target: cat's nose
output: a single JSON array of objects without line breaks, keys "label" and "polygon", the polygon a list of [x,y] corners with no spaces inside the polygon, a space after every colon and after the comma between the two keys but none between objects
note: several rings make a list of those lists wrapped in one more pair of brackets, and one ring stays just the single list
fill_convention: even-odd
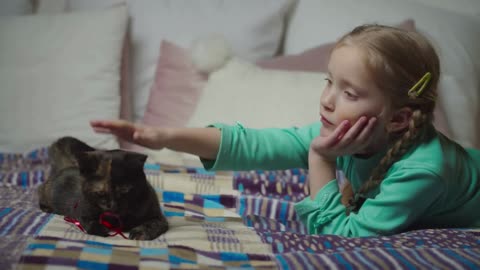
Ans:
[{"label": "cat's nose", "polygon": [[112,209],[113,207],[113,202],[112,201],[108,201],[106,202],[106,206],[108,209]]},{"label": "cat's nose", "polygon": [[112,210],[113,206],[113,202],[109,200],[106,200],[102,202],[101,205],[104,210]]},{"label": "cat's nose", "polygon": [[113,201],[109,201],[107,206],[109,206],[107,207],[111,210],[115,210],[116,205],[114,201],[112,200]]}]

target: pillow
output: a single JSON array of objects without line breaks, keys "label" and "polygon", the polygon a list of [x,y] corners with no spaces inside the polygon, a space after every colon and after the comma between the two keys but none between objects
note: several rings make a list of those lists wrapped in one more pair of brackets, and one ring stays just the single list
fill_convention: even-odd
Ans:
[{"label": "pillow", "polygon": [[[122,48],[121,58],[120,79],[119,85],[120,87],[120,119],[129,120],[129,121],[133,120],[133,109],[132,94],[130,90],[130,77],[129,73],[130,67],[130,60],[131,40],[129,31],[127,30]],[[66,0],[33,0],[34,4],[35,14],[58,14],[64,12],[66,4]],[[118,140],[121,146],[125,146],[127,143],[122,140]],[[119,5],[125,5],[123,4],[116,4]],[[107,8],[115,6],[113,5]]]},{"label": "pillow", "polygon": [[49,144],[59,137],[67,135],[74,136],[96,147],[105,148],[117,148],[118,144],[113,136],[95,134],[89,126],[89,120],[119,118],[119,89],[120,57],[127,24],[127,12],[125,4],[100,11],[53,15],[36,15],[0,18],[0,80],[2,84],[0,97],[0,152],[22,152]]},{"label": "pillow", "polygon": [[201,127],[216,122],[230,123],[234,124],[237,120],[247,127],[256,128],[303,126],[319,120],[319,113],[320,96],[326,82],[327,74],[316,72],[294,72],[275,70],[265,70],[243,60],[235,58],[227,63],[224,68],[210,74],[209,79],[195,110],[187,125],[191,127]]},{"label": "pillow", "polygon": [[467,15],[472,16],[480,16],[480,1],[476,0],[458,0],[454,1],[448,0],[414,0],[417,2],[434,7],[444,9],[458,13]]},{"label": "pillow", "polygon": [[[203,73],[197,68],[189,51],[167,40],[161,42],[160,50],[154,82],[150,90],[147,107],[141,123],[148,125],[170,127],[181,127],[186,126],[196,107],[200,97],[203,92],[203,88],[208,78],[207,74]],[[122,148],[133,151],[142,152],[150,151],[140,146],[123,142]],[[177,162],[172,162],[170,159],[167,163],[180,164]],[[161,163],[166,163],[164,156]]]},{"label": "pillow", "polygon": [[154,83],[151,89],[146,110],[143,118],[142,123],[149,125],[159,126],[178,127],[185,126],[192,114],[202,93],[205,84],[207,80],[206,74],[202,74],[196,67],[192,61],[189,51],[182,48],[173,43],[164,40],[161,44]]},{"label": "pillow", "polygon": [[[327,72],[327,67],[330,53],[334,46],[337,39],[340,38],[343,33],[339,33],[338,36],[327,43],[308,49],[300,53],[281,56],[258,61],[257,64],[263,68],[287,70],[306,71],[314,71]],[[406,20],[401,23],[395,25],[396,27],[411,31],[415,31],[415,24],[413,20]]]},{"label": "pillow", "polygon": [[[335,1],[319,0],[301,0],[298,4],[292,16],[287,30],[284,49],[286,54],[295,54],[319,44],[325,44],[334,40],[340,35],[363,23],[377,22],[387,24],[391,24],[397,21],[411,18],[415,21],[416,29],[431,39],[439,54],[442,65],[442,77],[440,78],[439,95],[444,97],[445,106],[443,108],[454,139],[465,146],[472,146],[480,148],[480,107],[480,62],[473,59],[480,59],[480,51],[478,47],[480,40],[480,20],[475,17],[462,15],[447,10],[424,5],[410,0],[400,1],[388,0],[364,0],[360,2],[355,0],[339,0]],[[335,18],[335,27],[331,27],[332,16]],[[375,7],[375,14],[371,13],[371,7]]]},{"label": "pillow", "polygon": [[0,16],[11,15],[23,15],[32,13],[32,5],[31,0],[14,0],[16,1],[2,0],[4,1],[0,1]]},{"label": "pillow", "polygon": [[120,118],[129,121],[133,120],[133,107],[132,96],[130,85],[130,77],[129,73],[130,69],[130,54],[131,44],[130,34],[127,30],[123,43],[121,55],[120,78],[119,86],[120,88]]},{"label": "pillow", "polygon": [[285,19],[294,2],[290,0],[248,0],[238,1],[216,0],[200,1],[178,0],[173,1],[167,0],[102,0],[66,0],[69,10],[83,10],[103,8],[118,2],[127,2],[132,20],[132,66],[131,75],[134,97],[134,121],[140,121],[145,111],[152,83],[153,83],[158,55],[158,49],[162,39],[168,39],[185,48],[189,46],[196,37],[215,33],[224,35],[232,45],[235,54],[253,61],[273,56],[278,50],[283,36]]},{"label": "pillow", "polygon": [[64,11],[66,7],[66,3],[65,0],[30,0],[33,2],[34,10],[35,13],[47,14],[51,14],[60,13]]},{"label": "pillow", "polygon": [[320,45],[297,54],[285,55],[272,58],[258,61],[257,65],[263,68],[271,69],[286,70],[298,71],[298,70],[315,72],[316,71],[327,72],[327,68],[329,59],[329,55],[335,44],[335,42],[332,42]]}]

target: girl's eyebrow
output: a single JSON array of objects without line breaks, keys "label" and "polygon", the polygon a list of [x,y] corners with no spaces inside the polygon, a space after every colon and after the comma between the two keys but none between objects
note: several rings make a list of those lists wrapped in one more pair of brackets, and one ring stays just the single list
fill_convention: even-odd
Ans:
[{"label": "girl's eyebrow", "polygon": [[351,82],[345,80],[344,82],[349,86],[355,90],[360,92],[365,93],[366,91],[365,89],[352,84]]},{"label": "girl's eyebrow", "polygon": [[[341,79],[340,82],[345,84],[350,87],[359,92],[365,93],[366,91],[365,89],[357,86],[353,84],[349,81],[344,79]],[[333,77],[330,71],[328,71],[328,77],[331,78]]]}]

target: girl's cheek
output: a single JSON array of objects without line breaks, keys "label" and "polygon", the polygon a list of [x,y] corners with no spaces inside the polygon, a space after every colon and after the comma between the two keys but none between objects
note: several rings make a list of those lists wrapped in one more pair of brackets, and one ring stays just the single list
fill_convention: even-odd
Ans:
[{"label": "girl's cheek", "polygon": [[361,116],[362,115],[357,115],[354,113],[340,113],[338,119],[339,120],[338,123],[340,123],[344,121],[344,120],[348,120],[352,126],[353,126],[356,122]]}]

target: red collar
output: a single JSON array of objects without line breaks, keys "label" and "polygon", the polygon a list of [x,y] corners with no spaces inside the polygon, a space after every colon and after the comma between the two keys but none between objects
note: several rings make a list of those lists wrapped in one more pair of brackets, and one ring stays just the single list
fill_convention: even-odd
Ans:
[{"label": "red collar", "polygon": [[[111,231],[111,233],[107,236],[111,236],[120,235],[125,239],[129,239],[122,233],[123,225],[119,216],[118,215],[108,211],[106,211],[101,214],[99,218],[99,222],[105,227]],[[66,222],[71,223],[78,227],[82,232],[87,233],[86,231],[78,220],[74,218],[65,216],[64,219]],[[104,219],[107,217],[112,217],[118,220],[118,224],[121,224],[117,227],[113,226],[113,225]],[[78,202],[74,204],[74,208],[75,210],[78,206]]]}]

